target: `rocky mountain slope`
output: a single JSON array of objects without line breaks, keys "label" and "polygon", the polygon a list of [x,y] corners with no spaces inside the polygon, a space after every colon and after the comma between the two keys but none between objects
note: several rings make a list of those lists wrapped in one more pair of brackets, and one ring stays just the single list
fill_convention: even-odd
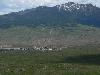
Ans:
[{"label": "rocky mountain slope", "polygon": [[57,48],[62,47],[78,46],[90,44],[94,44],[95,45],[100,43],[100,28],[93,27],[85,25],[74,25],[74,26],[70,24],[69,23],[69,27],[68,25],[66,26],[41,26],[43,25],[34,27],[21,26],[18,26],[10,27],[6,29],[0,29],[0,46],[15,46],[20,47],[20,46],[24,47],[28,47],[32,46],[31,47],[35,46],[40,47],[59,47]]}]

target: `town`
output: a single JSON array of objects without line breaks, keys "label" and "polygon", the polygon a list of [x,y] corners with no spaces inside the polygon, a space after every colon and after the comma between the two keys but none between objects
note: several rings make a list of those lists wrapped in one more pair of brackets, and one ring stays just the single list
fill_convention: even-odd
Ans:
[{"label": "town", "polygon": [[23,47],[24,46],[20,47],[22,46],[18,47],[15,47],[11,45],[4,45],[2,46],[1,44],[0,49],[0,51],[7,50],[33,50],[44,51],[48,50],[49,51],[57,51],[62,49],[60,48],[55,47],[51,47],[45,46],[46,47],[33,46],[27,47],[29,46]]}]

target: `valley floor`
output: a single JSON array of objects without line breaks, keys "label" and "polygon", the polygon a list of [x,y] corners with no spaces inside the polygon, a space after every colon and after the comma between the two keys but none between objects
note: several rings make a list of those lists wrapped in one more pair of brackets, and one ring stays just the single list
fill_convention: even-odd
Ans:
[{"label": "valley floor", "polygon": [[68,48],[61,51],[39,51],[29,50],[25,51],[21,50],[15,51],[11,50],[13,51],[4,51],[6,50],[0,51],[0,75],[100,75],[100,46],[98,45],[88,45],[86,46],[81,46]]}]

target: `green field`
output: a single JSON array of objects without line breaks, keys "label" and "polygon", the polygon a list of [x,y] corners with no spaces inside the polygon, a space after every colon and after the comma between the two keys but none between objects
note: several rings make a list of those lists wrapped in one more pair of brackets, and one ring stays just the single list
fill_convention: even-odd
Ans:
[{"label": "green field", "polygon": [[100,46],[98,45],[88,45],[86,46],[70,47],[71,48],[64,49],[61,51],[34,51],[30,50],[26,51],[8,51],[4,50],[2,51],[1,49],[0,54],[0,75],[100,75]]}]

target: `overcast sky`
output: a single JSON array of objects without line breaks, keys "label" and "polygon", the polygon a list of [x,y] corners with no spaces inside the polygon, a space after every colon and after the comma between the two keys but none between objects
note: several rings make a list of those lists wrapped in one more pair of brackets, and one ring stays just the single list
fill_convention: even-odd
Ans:
[{"label": "overcast sky", "polygon": [[42,5],[40,6],[44,5],[49,6],[54,6],[55,5],[64,3],[69,2],[83,3],[90,3],[99,7],[100,7],[100,0],[0,0],[0,14],[5,14],[11,12],[22,10],[35,7]]}]

